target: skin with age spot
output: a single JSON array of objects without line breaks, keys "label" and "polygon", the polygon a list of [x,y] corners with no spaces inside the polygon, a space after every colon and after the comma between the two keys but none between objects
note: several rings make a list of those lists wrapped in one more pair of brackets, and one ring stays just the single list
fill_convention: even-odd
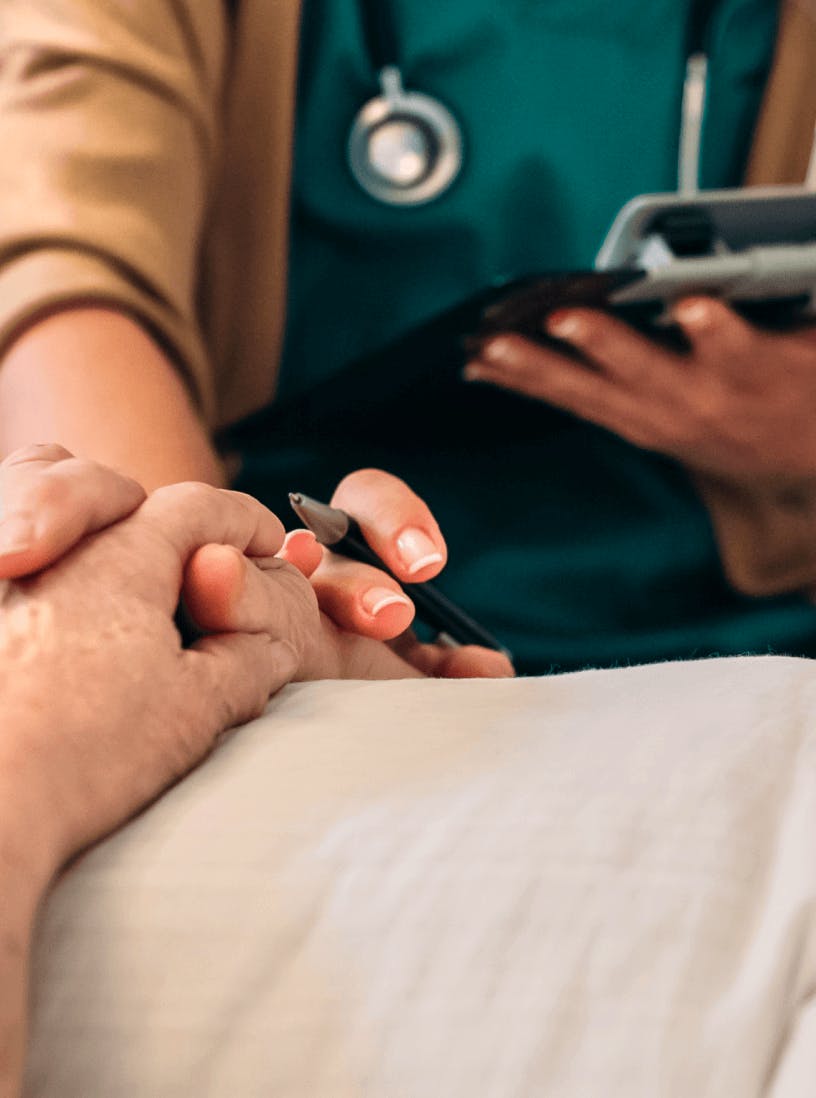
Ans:
[{"label": "skin with age spot", "polygon": [[42,652],[53,648],[56,643],[56,632],[53,611],[50,606],[34,602],[24,597],[19,589],[6,581],[0,581],[0,604],[3,608],[2,627],[0,634],[0,664],[12,661],[22,667],[40,660]]}]

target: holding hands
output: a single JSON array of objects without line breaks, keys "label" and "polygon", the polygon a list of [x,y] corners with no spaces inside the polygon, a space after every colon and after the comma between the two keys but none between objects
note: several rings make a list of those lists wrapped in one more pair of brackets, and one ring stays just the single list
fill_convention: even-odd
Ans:
[{"label": "holding hands", "polygon": [[[36,841],[45,878],[72,853],[122,822],[203,758],[221,732],[260,713],[270,695],[291,679],[397,677],[425,674],[511,674],[508,662],[495,652],[424,645],[402,635],[396,651],[380,642],[405,634],[414,607],[391,577],[364,566],[330,557],[307,532],[293,533],[284,544],[284,527],[274,515],[249,496],[191,483],[159,489],[148,498],[135,482],[53,445],[18,451],[0,466],[0,675],[8,732],[0,737],[2,798]],[[381,555],[406,579],[422,579],[442,569],[445,545],[429,511],[400,481],[373,470],[351,477],[340,486],[334,502],[357,508]],[[181,596],[206,637],[183,649],[173,620]]]}]

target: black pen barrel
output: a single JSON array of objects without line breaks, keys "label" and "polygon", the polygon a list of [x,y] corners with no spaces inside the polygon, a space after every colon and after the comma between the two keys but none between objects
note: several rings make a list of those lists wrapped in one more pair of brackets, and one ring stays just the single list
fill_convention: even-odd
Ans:
[{"label": "black pen barrel", "polygon": [[[507,653],[506,649],[500,642],[432,585],[427,583],[405,586],[406,594],[412,599],[419,617],[428,625],[460,644],[474,644]],[[344,556],[370,565],[391,575],[401,582],[367,544],[357,526],[355,522],[344,537],[330,548]]]},{"label": "black pen barrel", "polygon": [[494,637],[432,585],[426,584],[406,587],[406,592],[415,604],[418,616],[430,626],[447,635],[460,644],[468,644],[479,645],[507,653],[506,649]]}]

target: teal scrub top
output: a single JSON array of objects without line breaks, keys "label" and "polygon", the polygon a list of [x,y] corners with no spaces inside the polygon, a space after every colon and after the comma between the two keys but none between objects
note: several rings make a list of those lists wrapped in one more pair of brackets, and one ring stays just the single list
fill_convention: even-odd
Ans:
[{"label": "teal scrub top", "polygon": [[[618,208],[637,193],[674,190],[689,0],[447,0],[391,0],[405,86],[439,98],[458,118],[464,137],[464,169],[451,190],[424,207],[391,207],[373,200],[356,185],[347,166],[346,144],[353,117],[378,88],[364,45],[358,0],[305,0],[296,129],[288,325],[279,398],[288,400],[499,278],[535,271],[589,267]],[[387,444],[380,423],[369,440],[359,433],[344,446],[304,435],[295,446],[269,442],[246,447],[241,485],[285,515],[288,490],[327,498],[340,477],[359,465],[380,465],[404,477],[431,505],[447,538],[451,557],[439,585],[514,650],[520,671],[539,672],[727,653],[816,653],[816,610],[798,596],[753,600],[731,592],[722,575],[707,515],[681,466],[543,406],[532,424],[498,393],[494,408],[469,422],[459,406],[449,408],[450,436],[426,438],[397,404],[388,414]],[[719,0],[707,30],[710,76],[700,165],[703,187],[736,186],[741,176],[773,49],[777,10],[771,0]]]}]

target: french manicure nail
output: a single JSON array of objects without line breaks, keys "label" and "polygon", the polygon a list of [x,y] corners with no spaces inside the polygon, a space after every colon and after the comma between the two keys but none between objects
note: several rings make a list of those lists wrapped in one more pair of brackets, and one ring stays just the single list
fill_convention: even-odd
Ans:
[{"label": "french manicure nail", "polygon": [[583,323],[578,317],[568,313],[555,313],[548,319],[546,327],[549,333],[559,338],[567,339],[571,339],[579,337],[583,330]]},{"label": "french manicure nail", "polygon": [[429,565],[442,562],[444,558],[430,537],[422,529],[409,527],[403,530],[397,539],[397,548],[409,575],[413,575]]},{"label": "french manicure nail", "polygon": [[497,338],[487,342],[482,349],[481,356],[490,362],[503,363],[507,361],[509,347],[507,341],[501,338]]},{"label": "french manicure nail", "polygon": [[367,590],[361,597],[361,601],[364,608],[372,617],[376,617],[386,606],[397,605],[411,606],[410,600],[405,596],[387,588],[375,587]]},{"label": "french manicure nail", "polygon": [[676,318],[684,322],[695,324],[704,324],[710,319],[710,310],[707,304],[703,302],[691,302],[676,306],[674,312]]},{"label": "french manicure nail", "polygon": [[31,547],[34,540],[34,527],[31,519],[21,516],[11,516],[0,522],[0,556],[10,556],[24,551]]}]

